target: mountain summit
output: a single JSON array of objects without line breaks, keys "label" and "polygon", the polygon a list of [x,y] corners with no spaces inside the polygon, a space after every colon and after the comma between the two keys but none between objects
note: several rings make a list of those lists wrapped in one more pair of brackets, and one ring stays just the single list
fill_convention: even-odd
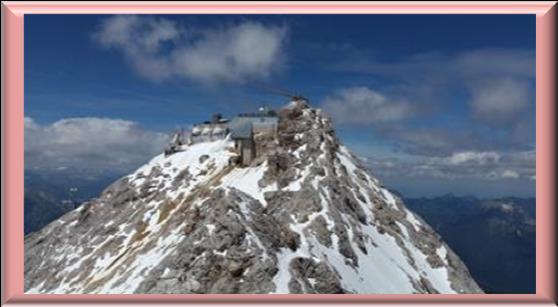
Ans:
[{"label": "mountain summit", "polygon": [[[385,189],[337,139],[331,122],[319,110],[311,108],[305,101],[293,101],[276,113],[251,121],[255,115],[247,115],[227,122],[217,117],[212,131],[210,122],[193,133],[187,145],[177,144],[131,174],[122,178],[106,188],[98,198],[86,203],[25,238],[25,289],[27,293],[420,293],[483,293],[459,258],[424,221],[408,210],[400,199]],[[270,124],[259,130],[255,127],[259,121]]]}]

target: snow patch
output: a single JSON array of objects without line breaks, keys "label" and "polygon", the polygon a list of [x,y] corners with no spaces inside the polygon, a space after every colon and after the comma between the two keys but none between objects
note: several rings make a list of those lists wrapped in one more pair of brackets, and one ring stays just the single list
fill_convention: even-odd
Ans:
[{"label": "snow patch", "polygon": [[406,219],[412,224],[416,231],[420,231],[422,225],[412,212],[410,210],[406,209]]},{"label": "snow patch", "polygon": [[264,174],[267,169],[267,161],[256,167],[240,168],[236,168],[232,170],[225,176],[221,180],[221,186],[224,187],[235,188],[247,194],[261,203],[264,208],[267,204],[264,197],[264,193],[268,191],[276,190],[277,188],[275,183],[262,188],[259,186],[259,182],[263,177]]}]

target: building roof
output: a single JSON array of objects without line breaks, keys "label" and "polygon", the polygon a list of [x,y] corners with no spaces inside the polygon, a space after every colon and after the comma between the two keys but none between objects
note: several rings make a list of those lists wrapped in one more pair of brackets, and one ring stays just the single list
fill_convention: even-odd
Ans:
[{"label": "building roof", "polygon": [[261,108],[259,112],[247,113],[242,113],[230,120],[223,118],[221,114],[214,114],[212,121],[206,121],[202,123],[195,124],[192,130],[192,135],[215,133],[221,133],[228,128],[233,139],[241,139],[252,138],[253,132],[253,128],[256,127],[256,128],[271,125],[277,125],[278,119],[277,114],[275,111],[268,108]]},{"label": "building roof", "polygon": [[274,110],[267,108],[259,108],[261,109],[257,112],[244,113],[240,113],[236,116],[241,117],[277,117],[277,112]]},{"label": "building roof", "polygon": [[251,138],[252,136],[252,123],[250,120],[246,120],[242,118],[235,118],[229,123],[229,127],[232,139],[247,138]]}]

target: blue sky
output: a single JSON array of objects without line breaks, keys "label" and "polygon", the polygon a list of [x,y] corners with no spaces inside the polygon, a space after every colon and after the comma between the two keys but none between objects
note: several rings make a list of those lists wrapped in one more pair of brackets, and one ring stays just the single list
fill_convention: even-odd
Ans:
[{"label": "blue sky", "polygon": [[203,120],[216,110],[229,115],[265,104],[277,107],[285,103],[285,98],[261,91],[262,86],[278,87],[301,93],[332,117],[341,140],[366,162],[374,173],[390,187],[412,196],[427,196],[448,193],[493,196],[509,195],[534,196],[535,18],[527,15],[165,15],[139,16],[79,15],[26,15],[25,20],[25,70],[26,168],[45,169],[68,167],[107,168],[126,172],[138,166],[159,150],[165,139],[164,135],[174,128]]}]

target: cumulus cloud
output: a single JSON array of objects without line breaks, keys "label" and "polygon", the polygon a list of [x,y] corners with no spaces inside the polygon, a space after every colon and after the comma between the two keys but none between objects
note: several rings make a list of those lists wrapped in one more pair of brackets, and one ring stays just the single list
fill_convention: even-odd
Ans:
[{"label": "cumulus cloud", "polygon": [[460,53],[449,59],[452,65],[451,69],[460,75],[475,78],[479,76],[501,76],[535,78],[535,52],[531,50],[495,48],[487,48],[485,49],[479,49]]},{"label": "cumulus cloud", "polygon": [[374,58],[351,58],[330,65],[333,70],[363,73],[385,77],[398,83],[394,90],[406,96],[407,101],[411,101],[415,104],[420,104],[422,108],[437,105],[433,110],[443,111],[443,106],[447,101],[447,93],[463,91],[471,97],[468,103],[471,113],[477,115],[478,120],[487,121],[493,124],[505,125],[523,115],[525,107],[535,101],[534,89],[532,85],[535,75],[535,53],[531,50],[495,48],[484,48],[452,54],[435,52],[416,54],[391,62],[381,61]]},{"label": "cumulus cloud", "polygon": [[119,50],[137,73],[146,78],[159,81],[177,77],[205,83],[234,82],[243,82],[253,79],[267,78],[284,64],[284,50],[288,30],[283,26],[270,26],[257,22],[242,22],[226,28],[188,30],[170,19],[129,15],[117,15],[104,20],[93,37],[102,46]]},{"label": "cumulus cloud", "polygon": [[519,173],[513,170],[506,169],[500,173],[500,176],[503,178],[507,178],[516,179],[520,177]]},{"label": "cumulus cloud", "polygon": [[[391,147],[398,153],[402,153],[421,156],[443,157],[451,155],[455,153],[471,151],[478,152],[497,151],[505,149],[508,150],[514,150],[518,148],[523,151],[526,145],[524,140],[516,144],[507,139],[502,140],[493,138],[489,135],[483,134],[482,131],[475,131],[471,129],[452,129],[449,127],[445,129],[440,127],[410,126],[404,120],[390,125],[381,125],[369,126],[374,133],[372,137]],[[426,122],[430,121],[436,121],[436,119],[427,119]]]},{"label": "cumulus cloud", "polygon": [[485,164],[498,162],[500,159],[500,155],[495,152],[481,152],[468,151],[464,152],[457,152],[446,158],[444,158],[448,163],[453,165],[470,164],[472,163],[481,165],[485,165]]},{"label": "cumulus cloud", "polygon": [[447,156],[441,157],[417,156],[404,156],[380,157],[368,156],[364,160],[371,170],[380,177],[391,177],[395,176],[399,178],[405,177],[410,178],[457,180],[471,180],[475,181],[482,180],[488,181],[503,180],[522,180],[529,182],[534,180],[535,172],[535,154],[533,149],[528,151],[510,152],[476,152],[472,151],[462,152],[457,152]]},{"label": "cumulus cloud", "polygon": [[491,121],[504,122],[517,119],[523,109],[533,102],[533,97],[530,97],[531,89],[527,82],[517,79],[507,77],[496,79],[483,79],[473,82],[471,89],[471,94],[472,98],[470,102],[474,113],[483,119]]},{"label": "cumulus cloud", "polygon": [[422,155],[424,154],[431,155],[443,155],[454,151],[459,144],[463,144],[462,140],[463,136],[452,135],[446,131],[427,129],[411,129],[401,126],[396,127],[384,127],[381,131],[381,135],[391,138],[391,143],[395,144],[405,152]]},{"label": "cumulus cloud", "polygon": [[331,95],[326,97],[321,104],[325,111],[335,119],[337,123],[342,124],[346,123],[353,124],[368,124],[378,122],[392,122],[400,120],[407,117],[412,113],[412,109],[410,105],[404,102],[391,100],[380,93],[367,87],[351,87],[338,90]]},{"label": "cumulus cloud", "polygon": [[70,118],[60,120],[48,125],[40,125],[27,116],[24,123],[25,131],[25,168],[50,170],[64,168],[92,169],[127,171],[138,167],[151,157],[161,152],[168,139],[166,135],[142,129],[136,122],[118,119],[88,117],[84,118]]},{"label": "cumulus cloud", "polygon": [[[493,48],[484,48],[454,53],[430,52],[411,55],[391,61],[380,60],[377,53],[371,52],[352,53],[352,57],[346,56],[339,62],[330,64],[330,69],[343,72],[355,72],[381,78],[383,84],[372,91],[379,95],[361,95],[376,98],[362,99],[360,104],[350,104],[332,94],[326,99],[327,105],[323,105],[340,124],[358,123],[367,126],[377,141],[394,148],[394,154],[424,155],[439,158],[462,152],[523,151],[535,145],[535,97],[534,93],[535,59],[533,50]],[[397,120],[377,120],[375,111],[385,106],[401,106],[392,118]],[[459,120],[451,120],[459,115]]]}]

